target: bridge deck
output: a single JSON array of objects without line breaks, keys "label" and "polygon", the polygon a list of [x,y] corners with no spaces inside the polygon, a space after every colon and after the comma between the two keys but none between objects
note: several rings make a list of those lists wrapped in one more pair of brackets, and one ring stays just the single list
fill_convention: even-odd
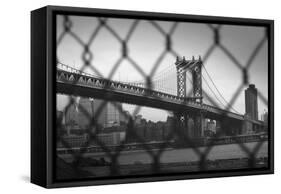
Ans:
[{"label": "bridge deck", "polygon": [[202,104],[195,102],[194,98],[183,98],[173,95],[137,86],[126,84],[128,83],[117,82],[110,80],[105,79],[92,76],[75,73],[62,70],[57,70],[56,78],[57,86],[57,92],[60,93],[70,95],[84,96],[122,102],[126,103],[152,107],[169,110],[178,111],[202,111],[206,113],[209,117],[214,118],[224,116],[237,120],[244,120],[244,116],[212,106],[206,104]]}]

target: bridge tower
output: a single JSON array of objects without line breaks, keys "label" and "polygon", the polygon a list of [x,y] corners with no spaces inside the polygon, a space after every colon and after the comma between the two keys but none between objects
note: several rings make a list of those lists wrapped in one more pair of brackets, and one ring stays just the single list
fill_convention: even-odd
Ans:
[{"label": "bridge tower", "polygon": [[[194,57],[193,56],[191,60],[186,60],[184,56],[182,59],[177,58],[175,63],[177,72],[177,94],[178,96],[183,98],[187,98],[186,81],[187,77],[186,76],[186,72],[190,72],[192,76],[192,88],[193,94],[191,98],[196,102],[202,104],[203,100],[202,93],[202,65],[203,63],[200,56],[199,57],[196,61]],[[194,125],[194,129],[193,133],[188,133],[190,132],[183,131],[183,134],[195,134],[192,136],[197,137],[199,137],[204,134],[202,134],[202,126],[203,128],[202,122],[203,120],[202,113],[199,113],[195,115],[189,115],[188,113],[184,113],[180,112],[182,113],[177,113],[175,114],[179,123],[181,128],[184,130],[191,130],[193,129],[188,129],[188,121],[190,117],[193,121]]]},{"label": "bridge tower", "polygon": [[199,57],[196,61],[193,56],[191,60],[186,60],[184,56],[181,60],[177,57],[175,65],[176,65],[177,75],[177,95],[180,97],[187,97],[186,90],[186,73],[187,71],[191,73],[192,77],[193,96],[192,96],[195,100],[197,102],[202,103],[202,98],[203,100],[202,93],[202,65],[203,63],[200,56]]}]

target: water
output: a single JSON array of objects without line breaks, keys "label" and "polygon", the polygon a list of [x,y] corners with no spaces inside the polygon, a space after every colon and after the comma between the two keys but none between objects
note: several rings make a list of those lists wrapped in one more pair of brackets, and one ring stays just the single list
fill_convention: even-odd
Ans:
[{"label": "water", "polygon": [[[238,144],[226,144],[222,145],[216,145],[212,147],[206,158],[210,160],[222,159],[241,158],[249,158],[248,154],[242,149],[240,148]],[[185,148],[183,149],[169,149],[164,151],[159,155],[160,163],[188,162],[199,161],[200,155],[191,148]],[[152,163],[152,156],[144,150],[136,150],[134,151],[122,151],[119,156],[118,159],[119,164],[123,165],[130,164],[141,164],[139,163],[145,164]],[[266,140],[259,149],[255,156],[256,158],[263,157],[268,157],[268,143]],[[112,160],[104,153],[85,153],[84,157],[98,158],[104,157],[108,161]],[[252,142],[243,144],[252,152],[256,145],[260,142]],[[67,161],[71,161],[73,156],[69,155],[62,155],[61,157]],[[198,149],[200,153],[204,153],[208,147],[200,147]],[[155,154],[159,153],[159,150],[150,150]]]}]

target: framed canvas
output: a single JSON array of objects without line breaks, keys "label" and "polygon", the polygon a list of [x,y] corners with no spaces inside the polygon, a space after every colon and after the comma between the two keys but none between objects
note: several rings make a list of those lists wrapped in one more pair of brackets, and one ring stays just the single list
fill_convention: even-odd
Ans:
[{"label": "framed canvas", "polygon": [[251,19],[205,16],[82,8],[47,6],[31,12],[31,182],[48,188],[89,185],[109,184],[154,181],[245,175],[269,174],[273,173],[273,121],[274,117],[273,72],[274,24],[272,20]]}]

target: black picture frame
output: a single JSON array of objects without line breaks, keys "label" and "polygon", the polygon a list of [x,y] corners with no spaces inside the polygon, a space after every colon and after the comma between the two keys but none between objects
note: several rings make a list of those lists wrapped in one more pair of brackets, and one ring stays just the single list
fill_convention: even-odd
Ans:
[{"label": "black picture frame", "polygon": [[[202,178],[222,177],[248,175],[269,174],[274,173],[274,20],[268,20],[223,17],[192,15],[132,11],[86,8],[62,7],[59,6],[47,6],[31,12],[31,182],[38,185],[48,188],[96,185],[107,184],[116,184],[155,181],[163,181]],[[73,180],[57,181],[54,176],[55,154],[55,140],[56,116],[56,78],[55,80],[56,62],[56,29],[55,22],[56,14],[78,15],[125,18],[145,19],[150,20],[183,21],[206,23],[258,26],[263,26],[267,28],[268,34],[268,62],[269,66],[268,77],[269,86],[268,97],[268,124],[269,128],[268,135],[269,139],[268,148],[268,168],[254,169],[242,169],[222,171],[200,172],[153,175],[143,175],[99,178],[91,178],[80,180]]]}]

